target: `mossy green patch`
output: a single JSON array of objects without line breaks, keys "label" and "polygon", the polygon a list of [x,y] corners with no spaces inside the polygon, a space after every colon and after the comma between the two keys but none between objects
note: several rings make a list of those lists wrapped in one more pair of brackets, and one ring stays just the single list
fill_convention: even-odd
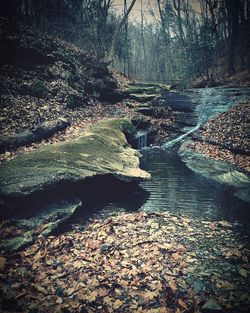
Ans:
[{"label": "mossy green patch", "polygon": [[159,94],[130,94],[130,98],[139,102],[147,102],[152,100],[159,96]]},{"label": "mossy green patch", "polygon": [[148,94],[157,94],[161,92],[161,89],[159,87],[151,86],[146,87],[142,86],[129,86],[127,90],[129,93],[134,94],[143,94],[141,93]]},{"label": "mossy green patch", "polygon": [[162,92],[167,91],[169,91],[169,86],[165,85],[166,84],[152,83],[136,83],[129,86],[126,91],[130,96],[130,98],[135,100],[139,102],[145,102],[153,100],[155,98],[160,96]]},{"label": "mossy green patch", "polygon": [[136,82],[138,83],[134,83],[130,85],[130,87],[134,86],[135,87],[148,88],[152,87],[157,88],[161,90],[167,90],[169,91],[171,86],[161,83],[153,82]]}]

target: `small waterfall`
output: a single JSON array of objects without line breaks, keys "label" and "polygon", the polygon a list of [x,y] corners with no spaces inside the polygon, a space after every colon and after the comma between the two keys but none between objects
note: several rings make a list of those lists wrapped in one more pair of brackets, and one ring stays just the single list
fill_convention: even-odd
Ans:
[{"label": "small waterfall", "polygon": [[192,133],[199,129],[201,125],[201,123],[199,123],[199,124],[186,133],[185,133],[181,135],[175,139],[165,143],[165,144],[162,145],[162,147],[163,149],[167,149],[173,146],[177,143],[181,141],[181,140],[185,138]]},{"label": "small waterfall", "polygon": [[137,148],[140,150],[146,147],[147,147],[147,132],[145,131],[141,131],[139,130],[136,135],[135,138],[137,141]]}]

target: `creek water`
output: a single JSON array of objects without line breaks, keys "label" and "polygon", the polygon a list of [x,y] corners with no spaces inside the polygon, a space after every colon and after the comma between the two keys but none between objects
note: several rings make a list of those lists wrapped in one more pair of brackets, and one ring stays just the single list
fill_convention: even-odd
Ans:
[{"label": "creek water", "polygon": [[141,183],[141,187],[149,191],[150,195],[146,202],[142,205],[141,210],[150,211],[167,211],[191,215],[191,216],[214,220],[221,219],[225,219],[232,222],[236,221],[249,223],[249,204],[240,200],[234,196],[231,188],[226,188],[220,184],[205,178],[200,175],[193,172],[187,168],[178,155],[171,150],[165,151],[161,149],[150,149],[143,151],[142,167],[152,174],[152,180]]},{"label": "creek water", "polygon": [[[236,88],[221,88],[192,89],[180,94],[176,94],[172,103],[174,108],[185,110],[185,106],[192,107],[192,120],[196,120],[196,124],[192,127],[185,127],[187,132],[170,142],[165,143],[161,148],[147,148],[142,150],[141,167],[151,173],[153,179],[139,184],[143,189],[148,192],[148,197],[140,202],[140,192],[137,197],[138,202],[142,203],[138,209],[138,204],[128,199],[111,203],[105,208],[110,211],[123,210],[166,211],[180,213],[211,220],[223,219],[244,224],[245,228],[250,225],[250,213],[249,203],[243,201],[237,198],[233,194],[233,190],[195,173],[188,169],[177,154],[178,143],[183,141],[189,134],[196,130],[204,123],[218,114],[225,111],[240,101],[250,99],[250,89]],[[144,139],[140,138],[140,148],[141,143]],[[171,99],[168,100],[171,107]]]}]

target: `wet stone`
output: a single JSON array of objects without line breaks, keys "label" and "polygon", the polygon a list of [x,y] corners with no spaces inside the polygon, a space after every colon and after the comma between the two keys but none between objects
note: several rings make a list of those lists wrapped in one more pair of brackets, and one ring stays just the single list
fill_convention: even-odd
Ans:
[{"label": "wet stone", "polygon": [[198,280],[196,281],[195,281],[193,285],[194,285],[194,291],[197,295],[198,294],[204,289],[204,287],[203,283],[199,280]]},{"label": "wet stone", "polygon": [[107,252],[109,250],[110,246],[106,244],[102,244],[100,247],[100,253],[102,253],[102,254]]}]

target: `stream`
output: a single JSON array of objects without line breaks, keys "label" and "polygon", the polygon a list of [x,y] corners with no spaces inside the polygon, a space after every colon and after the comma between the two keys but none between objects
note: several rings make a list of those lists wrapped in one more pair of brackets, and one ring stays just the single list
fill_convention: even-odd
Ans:
[{"label": "stream", "polygon": [[[103,214],[115,212],[122,210],[167,211],[174,213],[179,213],[210,220],[218,220],[223,219],[244,225],[245,230],[250,225],[249,204],[237,198],[233,194],[233,190],[193,172],[188,169],[177,154],[178,144],[184,140],[189,134],[196,130],[204,123],[218,114],[227,110],[240,101],[246,100],[250,98],[250,89],[217,87],[218,88],[190,89],[181,94],[176,94],[174,98],[168,99],[170,105],[174,110],[187,111],[187,125],[183,125],[184,133],[177,138],[164,144],[161,148],[145,148],[141,150],[143,156],[141,160],[141,167],[151,173],[152,180],[141,183],[140,186],[149,193],[147,199],[139,201],[140,193],[138,193],[137,199],[142,205],[138,209],[138,204],[128,199],[111,203],[106,206]],[[138,141],[140,148],[142,141],[144,144],[145,138]]]}]

